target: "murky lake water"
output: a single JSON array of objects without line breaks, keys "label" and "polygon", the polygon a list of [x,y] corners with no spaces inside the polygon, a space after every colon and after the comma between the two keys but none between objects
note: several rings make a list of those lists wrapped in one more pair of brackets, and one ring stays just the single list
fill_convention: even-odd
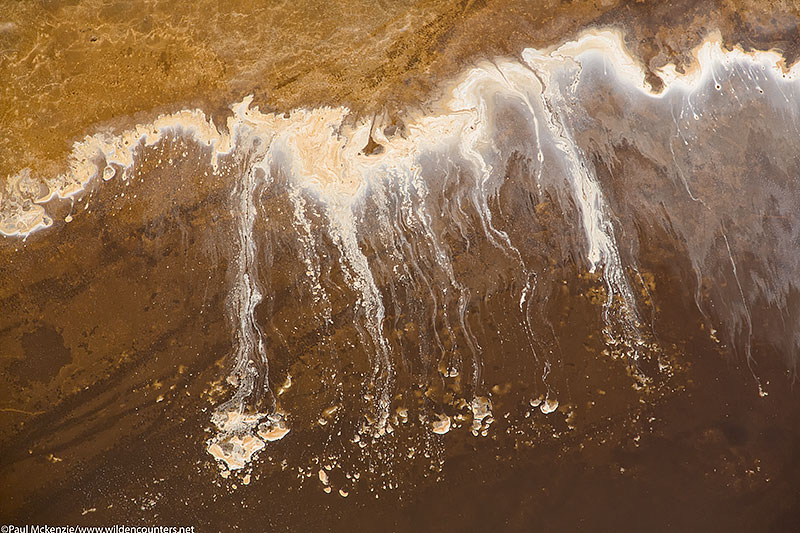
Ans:
[{"label": "murky lake water", "polygon": [[[793,531],[800,516],[800,408],[795,384],[800,341],[800,67],[792,66],[797,43],[796,8],[721,6],[706,18],[691,9],[619,4],[542,7],[485,3],[373,6],[342,5],[322,12],[314,6],[176,6],[78,3],[15,4],[0,28],[5,89],[0,202],[0,334],[2,523],[192,525],[198,530],[604,530]],[[98,85],[99,62],[118,62]]]}]

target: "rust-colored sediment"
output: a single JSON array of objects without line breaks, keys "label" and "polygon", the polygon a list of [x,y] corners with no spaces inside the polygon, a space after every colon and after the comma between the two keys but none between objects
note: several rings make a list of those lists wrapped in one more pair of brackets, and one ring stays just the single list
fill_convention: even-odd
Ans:
[{"label": "rust-colored sediment", "polygon": [[0,141],[0,176],[11,175],[28,166],[41,175],[58,172],[73,141],[98,125],[133,121],[158,112],[196,105],[211,113],[224,113],[227,105],[252,92],[261,109],[285,111],[292,108],[325,105],[345,105],[360,115],[386,111],[402,119],[402,110],[424,104],[441,79],[452,76],[477,58],[517,54],[525,47],[542,47],[571,37],[591,24],[622,27],[633,52],[652,68],[689,59],[689,52],[709,31],[720,30],[726,43],[761,48],[779,48],[791,62],[799,49],[800,4],[788,1],[751,3],[736,0],[626,1],[607,0],[564,2],[550,1],[464,0],[377,2],[372,1],[277,3],[259,7],[248,1],[202,1],[179,5],[149,0],[111,2],[6,2],[0,22],[0,113],[4,125]]}]

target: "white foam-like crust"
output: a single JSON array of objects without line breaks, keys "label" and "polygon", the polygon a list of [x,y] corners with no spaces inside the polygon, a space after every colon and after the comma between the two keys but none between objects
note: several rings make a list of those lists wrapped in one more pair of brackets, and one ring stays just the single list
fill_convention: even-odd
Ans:
[{"label": "white foam-like crust", "polygon": [[694,60],[682,74],[674,64],[669,64],[654,72],[663,82],[662,91],[655,91],[646,80],[646,71],[640,60],[631,55],[625,46],[622,33],[612,30],[591,30],[582,34],[578,39],[567,42],[555,48],[543,51],[527,48],[521,56],[528,64],[532,64],[550,60],[575,61],[579,62],[596,58],[604,60],[625,84],[653,97],[661,97],[672,90],[683,90],[689,92],[705,83],[718,67],[726,67],[734,63],[751,63],[768,69],[778,78],[788,81],[800,80],[800,61],[788,68],[782,55],[775,50],[746,52],[739,46],[728,49],[724,47],[721,36],[718,32],[711,33],[692,53]]},{"label": "white foam-like crust", "polygon": [[482,430],[486,430],[491,423],[492,415],[492,405],[489,398],[478,396],[473,398],[470,404],[470,408],[473,418],[471,430],[474,435],[478,435]]},{"label": "white foam-like crust", "polygon": [[251,414],[242,413],[237,411],[228,411],[217,417],[216,422],[218,432],[217,436],[209,441],[207,448],[208,453],[226,465],[229,470],[241,469],[265,446],[265,442],[271,442],[279,440],[286,436],[290,431],[283,412],[278,411],[268,416],[259,413]]},{"label": "white foam-like crust", "polygon": [[258,435],[266,441],[271,442],[279,440],[286,436],[291,430],[287,427],[283,427],[277,426],[267,429],[262,429],[258,431]]},{"label": "white foam-like crust", "polygon": [[208,448],[208,452],[218,460],[225,463],[229,470],[238,470],[242,468],[250,461],[254,454],[264,447],[264,442],[258,438],[248,434],[243,436],[233,435],[228,435],[211,443]]},{"label": "white foam-like crust", "polygon": [[559,402],[555,399],[547,397],[539,406],[542,413],[545,414],[549,414],[553,412],[558,408]]},{"label": "white foam-like crust", "polygon": [[[523,80],[535,93],[536,78],[529,69],[546,76],[567,64],[602,59],[626,85],[656,98],[676,89],[690,91],[714,74],[715,69],[739,61],[747,61],[773,71],[777,77],[790,81],[800,78],[800,62],[788,69],[780,54],[774,51],[746,52],[739,48],[724,50],[719,35],[712,35],[694,51],[696,62],[683,74],[673,65],[668,65],[656,73],[666,84],[660,93],[654,92],[647,82],[642,64],[626,50],[621,34],[612,30],[592,30],[582,34],[578,39],[545,50],[527,49],[522,52],[523,62],[500,60],[471,69],[455,80],[429,115],[419,114],[408,123],[406,135],[386,138],[379,127],[373,128],[365,119],[351,126],[344,121],[350,111],[344,107],[295,110],[288,115],[261,113],[249,97],[232,107],[233,115],[228,119],[227,132],[221,132],[201,110],[187,110],[160,116],[150,124],[141,124],[117,134],[104,132],[90,135],[75,144],[65,172],[55,177],[36,178],[26,169],[7,179],[0,191],[0,233],[6,236],[24,236],[53,224],[43,204],[53,199],[74,197],[84,190],[87,183],[112,164],[127,170],[133,165],[135,152],[140,145],[153,145],[169,134],[182,133],[211,148],[211,165],[216,167],[219,156],[230,153],[240,136],[257,135],[265,137],[290,158],[294,177],[301,185],[329,201],[348,202],[356,198],[373,172],[414,167],[417,157],[424,151],[457,146],[466,158],[481,165],[476,155],[487,140],[487,124],[473,128],[479,121],[487,118],[486,103],[493,92],[516,94]],[[386,148],[380,155],[367,156],[361,153],[369,138],[371,128],[375,140]]]},{"label": "white foam-like crust", "polygon": [[442,435],[447,433],[450,431],[452,422],[450,417],[444,414],[438,414],[437,419],[432,422],[432,430],[434,433]]}]

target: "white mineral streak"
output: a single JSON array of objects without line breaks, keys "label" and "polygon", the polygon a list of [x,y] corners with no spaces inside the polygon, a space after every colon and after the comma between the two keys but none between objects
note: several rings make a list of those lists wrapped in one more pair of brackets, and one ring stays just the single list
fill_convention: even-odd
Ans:
[{"label": "white mineral streak", "polygon": [[[800,63],[788,69],[779,53],[724,50],[717,35],[709,38],[695,52],[696,64],[682,75],[672,64],[658,72],[666,87],[658,94],[647,84],[643,66],[626,51],[619,32],[589,31],[576,40],[545,50],[525,49],[522,62],[507,60],[483,63],[463,74],[444,90],[444,97],[408,120],[403,133],[387,137],[382,126],[363,120],[350,123],[348,108],[299,109],[287,114],[261,113],[249,97],[234,106],[225,130],[221,130],[200,110],[184,110],[119,133],[98,132],[75,143],[64,174],[40,179],[25,168],[0,184],[0,234],[23,237],[54,224],[45,204],[54,198],[78,198],[92,179],[127,179],[137,151],[178,133],[210,148],[210,164],[216,169],[221,156],[251,150],[249,164],[233,190],[234,212],[237,218],[233,281],[229,304],[234,323],[235,359],[231,382],[239,389],[213,416],[219,435],[210,441],[209,452],[233,469],[242,468],[267,441],[281,438],[290,431],[281,412],[252,412],[253,400],[271,392],[266,388],[268,355],[254,312],[263,295],[257,277],[254,225],[258,212],[257,189],[272,178],[271,167],[277,164],[288,179],[295,224],[304,250],[303,259],[316,301],[329,308],[328,298],[320,283],[320,268],[306,205],[315,201],[328,221],[327,230],[340,253],[347,282],[357,294],[356,314],[365,348],[373,355],[372,383],[376,389],[372,433],[376,437],[387,433],[394,378],[391,347],[384,333],[385,307],[373,270],[361,247],[359,202],[393,183],[401,189],[403,223],[421,235],[447,286],[428,283],[433,301],[440,297],[446,326],[449,330],[449,301],[457,306],[458,326],[475,361],[473,380],[479,386],[480,347],[465,317],[470,300],[469,287],[457,278],[424,202],[432,192],[423,171],[425,155],[440,155],[463,171],[473,185],[469,199],[488,240],[517,262],[526,280],[518,302],[524,314],[532,277],[511,237],[494,225],[488,201],[502,183],[504,162],[496,141],[496,101],[512,101],[526,112],[531,158],[539,163],[533,172],[539,188],[548,177],[541,172],[545,163],[563,174],[586,236],[586,260],[590,270],[601,272],[607,286],[606,321],[635,336],[640,319],[618,246],[613,219],[592,166],[573,139],[569,123],[574,114],[569,99],[586,63],[598,60],[611,69],[624,88],[658,99],[672,91],[690,92],[735,62],[771,75],[777,83],[794,83],[800,76]],[[489,401],[478,397],[472,403],[474,433],[485,434],[491,419]],[[362,152],[371,135],[384,151],[369,155]],[[434,422],[434,431],[445,433],[450,421]],[[555,400],[542,403],[542,412],[557,408]],[[437,331],[435,343],[444,352]]]},{"label": "white mineral streak", "polygon": [[[588,42],[571,49],[571,43],[566,43],[567,53],[559,51],[545,55],[528,49],[522,55],[541,83],[539,90],[541,104],[540,111],[545,118],[544,123],[551,135],[551,141],[562,155],[572,193],[580,212],[588,245],[587,256],[590,272],[595,272],[598,267],[602,267],[607,291],[606,301],[604,307],[607,335],[612,336],[614,332],[612,328],[615,298],[620,297],[622,307],[618,312],[620,325],[626,330],[627,338],[639,339],[638,328],[639,320],[634,297],[625,273],[616,238],[611,214],[594,173],[594,167],[586,158],[572,136],[569,125],[571,121],[571,107],[559,80],[573,68],[577,73],[568,75],[566,79],[577,79],[580,73],[580,53],[585,46],[591,48],[596,39],[588,38]],[[630,65],[625,61],[621,66],[623,74]]]}]

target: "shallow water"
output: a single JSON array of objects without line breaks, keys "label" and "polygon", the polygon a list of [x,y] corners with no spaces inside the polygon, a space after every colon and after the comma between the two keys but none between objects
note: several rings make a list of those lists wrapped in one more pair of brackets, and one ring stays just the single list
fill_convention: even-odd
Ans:
[{"label": "shallow water", "polygon": [[3,522],[196,525],[200,530],[326,529],[525,530],[535,527],[610,529],[791,530],[798,513],[798,403],[794,387],[800,338],[800,246],[799,72],[778,52],[744,52],[711,32],[682,67],[644,68],[618,29],[594,27],[547,46],[521,48],[516,58],[487,55],[437,84],[424,106],[364,116],[337,104],[272,111],[248,97],[231,103],[229,114],[193,107],[86,131],[56,173],[29,167],[8,173],[1,202],[2,316]]}]

